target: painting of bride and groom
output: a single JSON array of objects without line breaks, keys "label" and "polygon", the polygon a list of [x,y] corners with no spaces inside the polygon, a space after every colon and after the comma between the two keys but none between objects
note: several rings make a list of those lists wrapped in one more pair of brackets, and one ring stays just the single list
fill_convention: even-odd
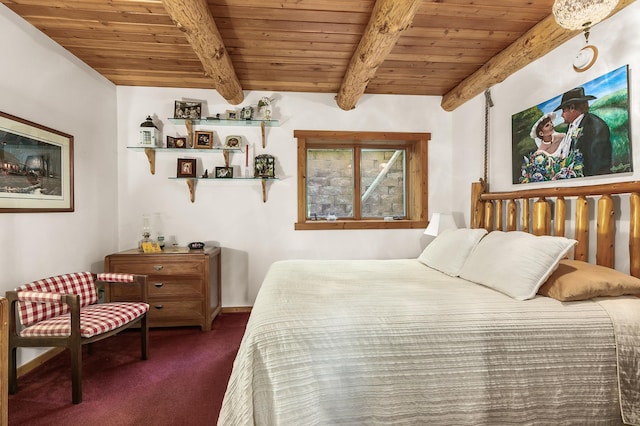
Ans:
[{"label": "painting of bride and groom", "polygon": [[544,102],[512,115],[513,184],[538,182],[612,174],[632,171],[632,162],[629,125],[628,66],[624,66],[606,74]]}]

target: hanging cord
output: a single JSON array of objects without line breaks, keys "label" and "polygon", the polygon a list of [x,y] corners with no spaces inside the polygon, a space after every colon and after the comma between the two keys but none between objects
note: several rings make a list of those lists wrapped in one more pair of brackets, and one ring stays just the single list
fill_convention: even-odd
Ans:
[{"label": "hanging cord", "polygon": [[489,108],[494,106],[493,102],[491,98],[491,94],[489,89],[484,91],[485,97],[485,112],[484,135],[484,173],[483,175],[484,185],[488,185],[488,167],[489,135]]}]

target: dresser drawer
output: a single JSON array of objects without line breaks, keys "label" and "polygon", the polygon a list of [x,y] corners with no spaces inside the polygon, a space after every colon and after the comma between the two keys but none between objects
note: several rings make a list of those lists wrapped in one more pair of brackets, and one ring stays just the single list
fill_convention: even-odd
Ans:
[{"label": "dresser drawer", "polygon": [[202,321],[204,315],[203,306],[203,301],[199,300],[181,300],[177,301],[150,301],[149,319],[152,326],[165,325],[176,325],[180,322],[191,323],[197,323]]},{"label": "dresser drawer", "polygon": [[115,302],[124,301],[137,301],[142,300],[142,295],[141,290],[138,286],[128,285],[112,285],[111,288],[111,301]]},{"label": "dresser drawer", "polygon": [[148,295],[150,300],[158,298],[170,298],[175,297],[198,298],[203,296],[203,282],[199,279],[167,279],[170,277],[164,277],[155,275],[148,278]]},{"label": "dresser drawer", "polygon": [[176,259],[166,260],[162,258],[142,262],[124,261],[120,262],[116,260],[112,261],[111,266],[111,272],[119,272],[158,276],[159,275],[195,275],[202,276],[204,269],[204,265],[202,261],[197,261]]}]

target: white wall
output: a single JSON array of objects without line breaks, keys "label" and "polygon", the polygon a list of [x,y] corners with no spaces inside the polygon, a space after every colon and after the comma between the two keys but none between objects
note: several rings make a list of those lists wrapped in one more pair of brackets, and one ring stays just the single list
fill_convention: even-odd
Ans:
[{"label": "white wall", "polygon": [[[484,95],[480,95],[462,105],[452,112],[452,123],[463,123],[463,125],[454,125],[452,131],[452,171],[451,175],[452,181],[452,194],[458,194],[452,198],[452,211],[463,218],[457,218],[459,227],[462,222],[465,226],[469,226],[470,220],[470,196],[471,182],[477,181],[483,177],[484,139]],[[490,111],[490,116],[494,113]]]},{"label": "white wall", "polygon": [[[586,72],[576,73],[572,67],[573,58],[586,42],[581,34],[490,89],[495,106],[490,110],[489,183],[491,191],[506,191],[565,185],[569,186],[588,185],[622,181],[640,180],[640,139],[637,117],[640,110],[640,98],[636,93],[640,80],[636,70],[640,65],[640,42],[638,24],[640,17],[640,4],[635,2],[619,13],[599,24],[592,29],[589,41],[599,49],[599,55],[594,66]],[[629,65],[629,77],[630,125],[634,172],[629,174],[604,176],[576,179],[565,182],[551,182],[520,185],[512,185],[511,180],[511,119],[512,115],[627,64]],[[470,183],[482,176],[482,157],[484,129],[484,95],[480,95],[453,112],[453,123],[465,122],[465,126],[454,126],[453,143],[454,165],[461,159],[460,175],[453,178],[453,193],[469,193]],[[616,248],[616,269],[628,271],[628,251],[626,247],[626,230],[620,229],[620,249]],[[462,209],[467,225],[469,221],[469,199],[454,200],[454,211]],[[617,211],[625,219],[624,206]]]},{"label": "white wall", "polygon": [[[4,6],[0,4],[0,94],[0,111],[23,118],[74,136],[75,211],[70,213],[0,213],[0,237],[2,244],[0,259],[0,294],[29,281],[61,273],[87,270],[102,272],[104,254],[117,248],[117,216],[116,121],[116,91],[113,85]],[[37,350],[22,350],[22,360],[32,358]]]},{"label": "white wall", "polygon": [[[193,241],[215,242],[223,247],[222,294],[223,307],[252,305],[267,268],[276,260],[295,258],[400,258],[417,256],[425,245],[421,229],[400,230],[294,231],[294,224],[297,218],[297,141],[293,136],[293,130],[329,130],[430,132],[432,136],[429,146],[429,212],[450,210],[451,126],[450,115],[440,108],[440,97],[367,95],[362,98],[354,110],[345,113],[336,105],[333,94],[246,92],[243,105],[256,105],[261,96],[275,97],[273,119],[280,119],[281,127],[267,128],[267,147],[262,150],[259,127],[212,127],[217,145],[221,144],[225,136],[238,133],[251,143],[250,168],[254,154],[269,153],[276,157],[278,180],[268,184],[267,203],[262,202],[260,181],[198,181],[194,204],[189,201],[185,182],[167,179],[176,175],[176,160],[183,153],[161,152],[156,153],[156,174],[151,176],[146,157],[142,152],[126,148],[137,143],[139,125],[149,113],[154,116],[165,137],[187,134],[184,126],[175,126],[167,118],[173,116],[174,101],[184,99],[200,100],[207,105],[203,114],[207,117],[231,108],[214,90],[118,87],[118,128],[120,224],[119,242],[121,250],[134,247],[140,237],[143,213],[161,212],[165,235],[183,245]],[[224,165],[221,153],[184,152],[184,157],[198,158],[198,176],[207,168],[211,172],[215,166]],[[231,164],[238,167],[236,171],[244,172],[245,154],[232,154]]]}]

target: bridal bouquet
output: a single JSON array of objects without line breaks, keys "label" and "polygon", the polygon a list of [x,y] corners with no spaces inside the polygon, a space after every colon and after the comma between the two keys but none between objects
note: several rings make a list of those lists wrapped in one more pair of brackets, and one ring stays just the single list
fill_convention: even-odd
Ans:
[{"label": "bridal bouquet", "polygon": [[551,156],[543,152],[536,152],[524,157],[523,163],[521,167],[521,175],[519,179],[519,183],[525,183],[549,181],[580,177],[584,177],[584,173],[583,154],[579,151],[575,150],[570,152],[567,156],[563,158]]}]

